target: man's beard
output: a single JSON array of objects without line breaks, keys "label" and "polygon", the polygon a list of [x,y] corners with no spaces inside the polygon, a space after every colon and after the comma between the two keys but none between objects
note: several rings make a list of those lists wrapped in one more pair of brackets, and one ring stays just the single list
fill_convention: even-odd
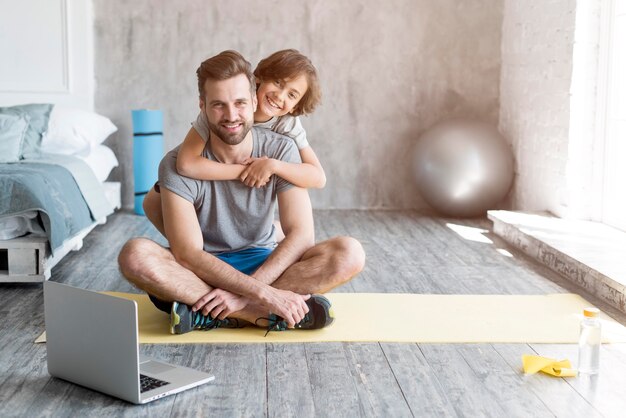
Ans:
[{"label": "man's beard", "polygon": [[237,145],[243,141],[253,125],[252,121],[240,120],[232,123],[242,123],[242,130],[238,133],[230,133],[224,129],[221,125],[223,121],[217,124],[209,122],[208,123],[209,128],[212,134],[214,134],[225,143],[229,145]]}]

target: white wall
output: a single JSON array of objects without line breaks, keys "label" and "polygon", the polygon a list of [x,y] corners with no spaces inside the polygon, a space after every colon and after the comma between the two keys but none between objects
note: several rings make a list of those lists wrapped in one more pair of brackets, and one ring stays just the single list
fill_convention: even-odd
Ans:
[{"label": "white wall", "polygon": [[0,0],[0,105],[12,105],[26,103],[53,103],[93,110],[94,100],[93,37],[92,6],[91,1],[79,0]]}]

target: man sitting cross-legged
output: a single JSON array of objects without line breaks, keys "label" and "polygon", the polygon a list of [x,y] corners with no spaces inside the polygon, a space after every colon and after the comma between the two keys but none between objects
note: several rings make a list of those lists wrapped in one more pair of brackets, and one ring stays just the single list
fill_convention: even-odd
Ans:
[{"label": "man sitting cross-legged", "polygon": [[[135,237],[125,244],[119,256],[120,270],[129,281],[148,293],[156,307],[171,314],[171,332],[181,333],[196,329],[241,326],[247,322],[272,329],[298,328],[313,329],[329,325],[333,320],[329,301],[320,294],[348,281],[363,269],[365,256],[359,241],[349,237],[336,237],[315,245],[311,203],[307,192],[274,175],[264,188],[251,188],[238,181],[210,181],[196,180],[179,175],[176,170],[177,148],[165,156],[159,168],[159,180],[164,225],[156,225],[167,237],[171,249],[167,249],[148,239]],[[267,157],[289,162],[299,162],[298,150],[291,139],[261,128],[251,128],[256,101],[254,77],[249,63],[235,51],[226,51],[203,62],[197,72],[200,95],[200,107],[209,121],[210,135],[203,153],[204,158],[232,164],[240,162],[249,157]],[[285,238],[277,246],[274,237],[273,215],[276,201]]]}]

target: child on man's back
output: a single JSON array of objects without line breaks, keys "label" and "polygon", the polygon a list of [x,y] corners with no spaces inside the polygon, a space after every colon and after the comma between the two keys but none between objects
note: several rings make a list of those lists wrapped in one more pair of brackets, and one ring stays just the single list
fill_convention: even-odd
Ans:
[{"label": "child on man's back", "polygon": [[202,109],[179,150],[176,169],[184,176],[205,180],[240,180],[250,187],[263,187],[274,173],[297,186],[305,188],[323,188],[326,182],[324,171],[315,153],[308,143],[305,131],[298,116],[311,113],[320,102],[321,96],[317,71],[308,58],[293,49],[279,51],[260,61],[254,73],[257,84],[257,108],[254,114],[254,125],[265,128],[292,138],[298,147],[303,164],[295,164],[267,158],[249,158],[237,164],[226,164],[202,158],[201,154],[209,135],[209,129],[204,107]]}]

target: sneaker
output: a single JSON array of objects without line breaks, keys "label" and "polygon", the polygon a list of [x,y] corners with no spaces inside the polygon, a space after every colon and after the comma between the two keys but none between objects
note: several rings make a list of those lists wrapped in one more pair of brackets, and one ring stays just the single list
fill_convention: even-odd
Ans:
[{"label": "sneaker", "polygon": [[[294,327],[296,329],[305,329],[307,330],[323,328],[332,324],[334,320],[334,314],[330,302],[324,295],[314,294],[306,301],[309,311],[300,322],[296,323]],[[257,319],[257,323],[260,319],[265,319],[269,321],[269,326],[266,335],[271,331],[285,331],[288,327],[287,322],[282,318],[276,315],[270,315],[270,318],[261,318]]]},{"label": "sneaker", "polygon": [[189,305],[177,302],[172,303],[170,318],[170,334],[183,334],[195,330],[208,330],[216,328],[239,328],[244,326],[235,318],[227,318],[223,320],[218,319],[214,319],[209,315],[204,315],[199,311],[193,313]]}]

